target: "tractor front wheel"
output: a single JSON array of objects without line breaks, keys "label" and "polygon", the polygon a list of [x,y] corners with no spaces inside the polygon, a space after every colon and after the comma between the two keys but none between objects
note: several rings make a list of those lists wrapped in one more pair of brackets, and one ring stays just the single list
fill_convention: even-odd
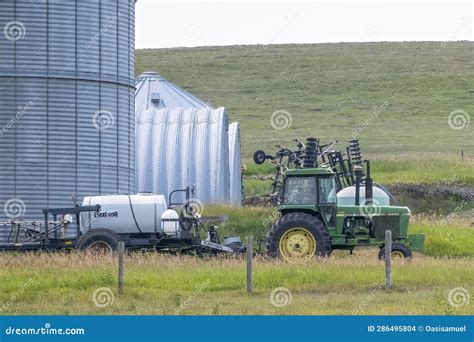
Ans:
[{"label": "tractor front wheel", "polygon": [[[413,257],[412,252],[405,245],[398,243],[392,243],[392,250],[391,254],[392,258],[396,258],[409,260]],[[379,252],[378,256],[379,260],[383,260],[385,257],[385,247],[382,247]]]},{"label": "tractor front wheel", "polygon": [[318,218],[306,213],[289,213],[280,218],[277,222],[274,223],[271,230],[266,237],[266,249],[268,254],[273,257],[279,256],[288,261],[305,261],[311,259],[314,255],[319,256],[330,256],[332,248],[330,236],[325,226]]}]

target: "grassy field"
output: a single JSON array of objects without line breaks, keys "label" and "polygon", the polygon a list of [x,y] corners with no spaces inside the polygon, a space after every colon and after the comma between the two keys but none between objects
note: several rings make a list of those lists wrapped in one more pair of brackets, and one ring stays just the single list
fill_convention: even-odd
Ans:
[{"label": "grassy field", "polygon": [[[455,110],[463,110],[474,121],[474,67],[472,55],[474,42],[407,42],[403,43],[351,43],[304,45],[243,46],[136,50],[136,74],[151,70],[158,72],[176,84],[216,106],[225,106],[228,110],[231,121],[239,121],[241,126],[243,158],[248,161],[256,148],[263,148],[272,151],[275,144],[292,145],[291,140],[296,137],[318,136],[323,141],[343,141],[355,136],[360,139],[364,152],[391,158],[398,155],[414,157],[445,153],[454,160],[463,148],[467,160],[474,160],[474,134],[473,123],[459,130],[452,129],[448,124],[448,115]],[[285,110],[291,114],[291,126],[281,130],[274,130],[269,119],[276,110]]]},{"label": "grassy field", "polygon": [[[126,258],[125,296],[118,296],[116,289],[117,270],[115,257],[70,253],[14,253],[0,253],[0,314],[151,314],[166,315],[281,314],[474,314],[473,302],[457,307],[450,305],[447,294],[456,287],[470,292],[474,283],[474,233],[469,220],[454,218],[447,221],[432,217],[415,216],[410,231],[427,234],[425,255],[416,254],[411,263],[394,261],[393,286],[389,291],[384,288],[384,266],[377,258],[377,249],[357,249],[352,256],[344,251],[335,251],[330,258],[316,259],[308,264],[291,264],[258,256],[255,263],[255,294],[247,295],[245,291],[245,260],[223,257],[208,259],[185,256],[174,256],[142,252],[129,253]],[[276,216],[272,208],[235,208],[221,207],[205,207],[204,216],[228,215],[230,219],[218,229],[223,235],[232,234],[262,236]],[[272,292],[281,286],[289,291],[272,297]],[[286,303],[291,295],[291,302],[282,307],[272,305]]]},{"label": "grassy field", "polygon": [[[245,184],[247,195],[269,192],[270,181],[259,178],[272,173],[272,164],[257,166],[251,161],[253,150],[262,148],[272,152],[276,143],[292,146],[291,139],[317,135],[322,141],[345,140],[355,137],[360,138],[364,155],[372,159],[373,177],[382,184],[415,183],[474,186],[474,70],[472,42],[440,43],[363,43],[300,45],[243,46],[149,50],[138,50],[136,56],[136,74],[153,69],[176,84],[217,106],[227,106],[230,119],[241,123],[243,159],[247,165]],[[413,216],[409,232],[426,234],[425,255],[417,254],[411,263],[395,262],[393,274],[393,287],[389,290],[384,289],[384,266],[377,258],[377,249],[359,249],[352,255],[336,250],[331,257],[299,266],[257,256],[255,263],[255,293],[249,296],[245,291],[245,261],[237,259],[215,258],[210,260],[148,253],[130,253],[126,259],[125,295],[119,297],[116,290],[117,268],[115,258],[68,253],[19,254],[0,253],[0,314],[156,314],[160,315],[305,314],[409,314],[473,315],[473,300],[457,307],[450,304],[449,293],[462,287],[461,297],[474,292],[474,233],[472,217],[442,216]],[[260,207],[233,208],[226,206],[205,206],[203,216],[229,216],[220,228],[221,234],[262,237],[277,216],[275,209]],[[272,113],[279,110],[289,112],[292,124],[281,130],[274,129],[270,120]],[[463,110],[471,122],[460,129],[452,129],[448,123],[448,116],[455,110]],[[277,288],[285,288],[288,292],[272,295]],[[460,159],[460,151],[464,149],[464,163]]]},{"label": "grassy field", "polygon": [[[189,257],[181,257],[136,253],[126,257],[125,295],[121,297],[116,294],[116,267],[114,258],[87,256],[73,254],[3,255],[0,259],[0,299],[2,314],[154,314],[163,315],[277,314],[474,314],[472,302],[458,308],[449,305],[448,294],[451,289],[461,287],[470,291],[474,282],[474,270],[472,258],[432,258],[417,255],[411,263],[394,263],[393,286],[389,291],[384,288],[384,265],[374,257],[377,252],[368,250],[355,255],[339,254],[330,258],[303,265],[293,265],[275,261],[257,259],[254,266],[255,292],[252,296],[245,293],[245,262],[240,260],[217,259],[205,260]],[[272,297],[272,292],[279,287],[287,288],[288,293]],[[272,304],[272,298],[278,304],[288,304],[280,308]]]}]

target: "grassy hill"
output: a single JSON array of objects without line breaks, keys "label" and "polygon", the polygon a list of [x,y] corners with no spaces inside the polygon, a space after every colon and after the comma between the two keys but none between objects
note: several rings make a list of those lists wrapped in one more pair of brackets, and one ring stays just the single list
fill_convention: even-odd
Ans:
[{"label": "grassy hill", "polygon": [[[407,43],[354,43],[298,45],[242,46],[136,50],[136,74],[151,70],[158,72],[176,84],[216,106],[225,106],[232,121],[239,121],[241,125],[243,159],[250,159],[254,149],[263,148],[273,152],[273,145],[279,143],[291,146],[293,137],[317,136],[323,141],[336,140],[343,141],[355,136],[361,140],[363,151],[375,157],[413,159],[422,153],[425,158],[428,153],[457,160],[463,148],[466,160],[474,160],[474,42],[411,42]],[[455,110],[462,110],[470,116],[471,125],[455,131],[448,124],[448,115]],[[291,126],[281,130],[275,130],[270,123],[271,114],[280,109],[291,114]]]}]

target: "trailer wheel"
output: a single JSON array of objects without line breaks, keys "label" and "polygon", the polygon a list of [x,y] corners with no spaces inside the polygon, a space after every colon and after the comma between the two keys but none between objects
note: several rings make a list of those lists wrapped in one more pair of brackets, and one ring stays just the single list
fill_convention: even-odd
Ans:
[{"label": "trailer wheel", "polygon": [[277,222],[274,223],[271,230],[266,237],[266,247],[267,253],[272,257],[280,256],[289,261],[305,261],[311,259],[314,255],[319,256],[329,256],[332,250],[332,246],[330,236],[325,226],[318,218],[306,213],[289,213],[280,218]]},{"label": "trailer wheel", "polygon": [[107,254],[112,253],[117,250],[120,239],[119,235],[111,230],[99,228],[90,230],[85,234],[79,238],[76,246],[78,250],[90,252],[96,254]]},{"label": "trailer wheel", "polygon": [[[392,258],[396,258],[408,260],[412,259],[413,256],[411,251],[405,245],[398,243],[392,243]],[[378,256],[379,260],[384,260],[385,256],[385,248],[381,246]]]}]

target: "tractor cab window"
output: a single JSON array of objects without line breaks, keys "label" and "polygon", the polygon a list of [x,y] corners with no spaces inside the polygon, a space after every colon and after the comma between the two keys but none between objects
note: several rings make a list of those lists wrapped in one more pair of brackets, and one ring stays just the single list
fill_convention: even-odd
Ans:
[{"label": "tractor cab window", "polygon": [[315,205],[317,201],[316,196],[317,192],[316,185],[316,179],[313,177],[304,177],[299,176],[295,177],[289,177],[286,179],[283,200],[283,204],[311,205]]},{"label": "tractor cab window", "polygon": [[334,177],[321,177],[323,178],[319,178],[319,203],[336,203],[336,186]]}]

